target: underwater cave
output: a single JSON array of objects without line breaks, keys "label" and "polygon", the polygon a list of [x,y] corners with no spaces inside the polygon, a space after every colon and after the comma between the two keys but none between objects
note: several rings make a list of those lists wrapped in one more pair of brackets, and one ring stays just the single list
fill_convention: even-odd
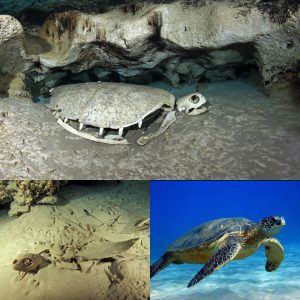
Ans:
[{"label": "underwater cave", "polygon": [[[163,178],[184,179],[228,179],[232,178],[255,179],[298,178],[300,168],[299,81],[300,63],[299,6],[292,1],[236,1],[151,1],[140,3],[124,1],[109,2],[85,1],[71,4],[57,3],[41,6],[37,1],[27,5],[6,6],[3,12],[12,16],[1,16],[0,31],[4,33],[0,39],[0,92],[3,98],[0,103],[1,140],[4,141],[0,155],[7,163],[1,166],[0,173],[9,177],[10,171],[22,177],[64,177],[78,179],[79,169],[83,178],[111,179],[113,174],[117,174],[119,179]],[[160,88],[179,99],[187,95],[199,93],[205,97],[208,111],[202,114],[191,116],[183,112],[176,112],[176,121],[159,136],[155,137],[168,112],[148,110],[142,120],[121,129],[121,135],[129,141],[129,145],[106,145],[77,136],[61,128],[49,107],[51,103],[51,91],[67,84],[71,92],[60,97],[70,106],[64,117],[77,130],[85,124],[67,118],[69,111],[78,109],[75,99],[84,97],[85,88],[76,93],[75,85],[92,82],[101,84],[106,82],[138,85],[140,91],[144,88]],[[103,129],[86,124],[82,132],[111,136],[118,136],[117,128]],[[150,97],[152,89],[148,93],[139,92],[136,103],[120,101],[120,107],[124,106],[131,113],[144,105],[140,95]],[[155,138],[144,146],[137,145],[136,141],[141,136]]]},{"label": "underwater cave", "polygon": [[[76,300],[87,299],[123,299],[129,296],[135,299],[146,300],[150,296],[149,265],[150,241],[149,236],[149,182],[120,181],[89,181],[81,182],[77,181],[41,180],[0,180],[0,245],[2,252],[0,263],[0,298],[15,299],[72,299]],[[8,283],[14,281],[14,288]]]}]

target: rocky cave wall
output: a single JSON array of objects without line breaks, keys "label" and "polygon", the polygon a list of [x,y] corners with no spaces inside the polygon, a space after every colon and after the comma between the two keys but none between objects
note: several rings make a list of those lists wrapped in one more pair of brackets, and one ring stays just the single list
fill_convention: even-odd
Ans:
[{"label": "rocky cave wall", "polygon": [[22,24],[15,18],[10,16],[0,16],[0,69],[1,80],[0,93],[5,96],[22,96],[47,95],[50,88],[67,81],[75,82],[90,81],[120,81],[140,83],[148,83],[158,80],[165,80],[177,87],[183,84],[197,83],[205,81],[218,81],[236,78],[241,71],[258,69],[265,88],[269,89],[279,83],[297,81],[300,63],[300,10],[295,1],[272,1],[242,1],[167,1],[161,4],[150,1],[137,4],[131,2],[121,6],[115,6],[105,12],[91,13],[86,8],[90,2],[86,1],[81,2],[81,6],[75,1],[73,7],[60,10],[57,4],[53,6],[49,1],[48,14],[40,14],[44,19],[35,18],[38,5],[31,7],[31,12],[16,14]]},{"label": "rocky cave wall", "polygon": [[38,181],[30,180],[17,180],[13,181],[5,180],[0,180],[0,207],[9,203],[10,207],[9,214],[11,216],[18,216],[24,213],[29,212],[32,205],[41,204],[55,204],[57,201],[57,194],[61,187],[66,184],[66,181],[62,181],[42,180]]}]

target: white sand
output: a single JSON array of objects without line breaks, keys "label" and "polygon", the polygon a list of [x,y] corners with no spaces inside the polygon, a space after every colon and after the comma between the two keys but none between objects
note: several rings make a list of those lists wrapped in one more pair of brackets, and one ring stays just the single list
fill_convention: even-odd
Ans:
[{"label": "white sand", "polygon": [[[30,213],[25,214],[18,218],[8,218],[2,210],[0,216],[0,299],[14,300],[23,299],[75,300],[80,299],[149,299],[149,197],[148,182],[100,183],[91,186],[71,185],[62,188],[59,206],[34,206]],[[51,255],[41,254],[51,260],[51,264],[41,269],[35,274],[28,273],[22,280],[18,271],[12,269],[12,263],[20,254],[29,253],[38,253],[44,250],[49,250]]]}]

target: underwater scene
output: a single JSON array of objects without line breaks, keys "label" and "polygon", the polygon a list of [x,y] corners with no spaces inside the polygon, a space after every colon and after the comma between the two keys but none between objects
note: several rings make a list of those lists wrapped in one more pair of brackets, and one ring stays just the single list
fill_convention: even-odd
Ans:
[{"label": "underwater scene", "polygon": [[133,179],[298,179],[300,175],[300,130],[299,126],[300,108],[299,102],[300,96],[299,58],[300,48],[300,0],[267,1],[263,0],[151,0],[147,1],[131,0],[1,0],[0,9],[0,140],[4,141],[0,146],[0,178],[90,180]]},{"label": "underwater scene", "polygon": [[73,182],[44,180],[38,181],[23,180],[7,181],[1,180],[0,185],[0,299],[15,300],[39,300],[43,299],[60,300],[144,299],[149,299],[149,259],[150,251],[149,228],[149,183],[141,181],[137,182],[97,181]]},{"label": "underwater scene", "polygon": [[[151,185],[151,277],[151,299],[221,299],[225,300],[246,299],[300,299],[300,260],[299,256],[300,242],[299,234],[300,230],[300,182],[278,181],[186,181],[167,181],[163,182],[153,181]],[[249,241],[253,244],[258,243],[266,217],[272,217],[271,226],[268,219],[268,230],[263,232],[270,233],[272,239],[270,243],[265,244],[266,250],[262,243],[257,251],[242,259],[230,261],[212,274],[206,277],[203,272],[199,278],[200,282],[192,282],[194,286],[186,287],[205,264],[197,263],[184,263],[184,261],[199,259],[209,253],[209,245],[203,246],[202,252],[197,250],[189,252],[183,250],[191,247],[195,250],[201,242],[210,240],[207,244],[217,240],[214,249],[219,249],[226,245],[220,234],[228,228],[224,219],[217,223],[219,218],[245,218],[251,220],[258,231],[246,231],[249,227],[241,226],[235,231],[230,229],[236,241],[241,242],[239,238],[253,236],[247,241],[242,242],[240,252],[243,248],[249,251]],[[209,273],[214,267],[221,264],[229,253],[216,258],[205,271]],[[204,223],[206,231],[188,233],[194,228]],[[281,265],[270,269],[270,264],[265,268],[267,257],[269,262],[273,260]],[[244,223],[241,219],[234,219],[234,225]],[[167,252],[173,249],[173,254],[159,259]],[[176,250],[183,251],[184,255],[174,254]],[[173,244],[179,237],[184,237]],[[158,274],[157,266],[161,267]]]}]

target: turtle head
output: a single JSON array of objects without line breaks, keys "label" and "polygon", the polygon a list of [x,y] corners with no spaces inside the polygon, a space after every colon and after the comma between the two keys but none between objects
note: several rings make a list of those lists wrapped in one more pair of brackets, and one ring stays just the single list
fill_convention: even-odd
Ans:
[{"label": "turtle head", "polygon": [[202,94],[198,93],[193,93],[186,96],[179,98],[176,103],[177,109],[178,111],[183,112],[183,110],[186,114],[191,115],[197,115],[202,113],[206,111],[207,109],[208,108],[204,105],[208,103],[206,99]]},{"label": "turtle head", "polygon": [[286,223],[284,218],[279,216],[271,216],[263,219],[259,222],[259,226],[261,231],[267,236],[270,237],[276,235],[282,228]]}]

